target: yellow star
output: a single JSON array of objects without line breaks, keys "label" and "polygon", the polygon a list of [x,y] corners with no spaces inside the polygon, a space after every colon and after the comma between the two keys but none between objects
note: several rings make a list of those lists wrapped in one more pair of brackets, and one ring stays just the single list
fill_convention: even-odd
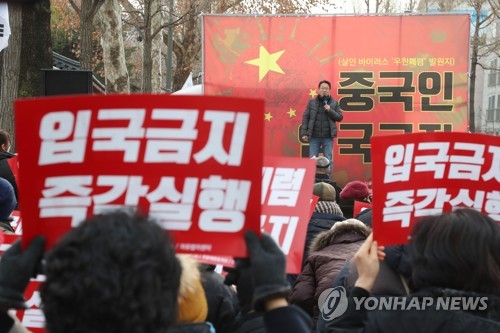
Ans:
[{"label": "yellow star", "polygon": [[266,50],[264,46],[260,46],[259,54],[259,58],[254,59],[246,62],[245,63],[257,66],[259,67],[259,83],[269,71],[272,71],[283,74],[285,73],[277,63],[277,61],[286,50],[279,51],[275,53],[271,54]]},{"label": "yellow star", "polygon": [[316,95],[317,97],[316,89],[310,89],[310,93],[309,94],[311,97],[311,99],[315,98]]},{"label": "yellow star", "polygon": [[270,112],[269,112],[265,114],[265,121],[266,119],[269,123],[273,117]]},{"label": "yellow star", "polygon": [[286,113],[289,114],[290,118],[295,117],[296,115],[296,110],[295,110],[291,108],[290,108],[289,112]]}]

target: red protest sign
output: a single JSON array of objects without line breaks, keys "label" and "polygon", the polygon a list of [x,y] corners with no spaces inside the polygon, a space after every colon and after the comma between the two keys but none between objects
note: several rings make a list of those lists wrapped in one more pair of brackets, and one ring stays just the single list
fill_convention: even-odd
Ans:
[{"label": "red protest sign", "polygon": [[309,220],[312,216],[312,215],[314,212],[316,205],[317,204],[319,200],[319,196],[313,195],[312,194],[311,203],[310,201],[310,205]]},{"label": "red protest sign", "polygon": [[266,157],[262,180],[262,212],[261,223],[262,231],[270,234],[279,245],[287,257],[287,273],[301,273],[302,259],[308,222],[310,217],[310,205],[316,167],[315,162],[309,159],[274,157]]},{"label": "red protest sign", "polygon": [[20,235],[22,234],[22,223],[21,212],[17,210],[16,210],[11,213],[12,220],[10,223],[14,230],[15,234]]},{"label": "red protest sign", "polygon": [[13,243],[17,240],[21,238],[20,235],[10,234],[3,234],[3,239],[1,244],[0,242],[0,256],[9,248],[10,248]]},{"label": "red protest sign", "polygon": [[123,206],[139,207],[154,216],[164,228],[172,232],[178,252],[216,254],[247,255],[242,241],[244,232],[249,229],[259,231],[263,124],[261,117],[264,107],[263,100],[196,96],[133,95],[110,96],[81,96],[20,100],[15,102],[17,143],[19,151],[21,190],[23,197],[23,241],[29,241],[37,234],[46,235],[49,248],[63,234],[81,222],[86,216]]},{"label": "red protest sign", "polygon": [[13,311],[23,326],[33,333],[42,333],[46,332],[45,327],[45,318],[43,312],[41,308],[41,300],[39,288],[46,277],[38,275],[37,279],[32,279],[28,285],[25,291],[24,296],[26,300],[27,309],[23,310],[17,310]]},{"label": "red protest sign", "polygon": [[372,208],[372,204],[370,203],[359,201],[356,200],[355,202],[354,200],[353,215],[355,217],[362,211],[368,208]]},{"label": "red protest sign", "polygon": [[388,245],[406,243],[412,226],[416,220],[424,216],[435,215],[460,207],[469,207],[485,213],[500,224],[500,137],[480,134],[450,132],[441,134],[436,132],[377,137],[372,137],[373,175],[373,228],[375,239],[382,245]]},{"label": "red protest sign", "polygon": [[[45,276],[39,274],[36,279],[32,278],[29,283],[24,293],[24,296],[26,300],[27,309],[23,310],[10,310],[9,313],[10,313],[18,318],[22,325],[30,331],[36,333],[42,333],[46,332],[45,327],[45,318],[41,306],[41,300],[39,290],[40,285],[45,280]],[[0,245],[0,257],[16,240],[20,239],[20,235],[5,235],[5,242]]]},{"label": "red protest sign", "polygon": [[[265,157],[262,178],[262,204],[261,231],[270,234],[284,252],[287,258],[286,272],[296,274],[301,272],[302,259],[308,222],[316,204],[319,198],[312,195],[312,189],[316,167],[315,162],[309,159],[277,157]],[[234,267],[234,261],[232,257],[227,257],[203,255],[197,255],[196,259],[202,262],[213,264],[219,264],[230,267]]]}]

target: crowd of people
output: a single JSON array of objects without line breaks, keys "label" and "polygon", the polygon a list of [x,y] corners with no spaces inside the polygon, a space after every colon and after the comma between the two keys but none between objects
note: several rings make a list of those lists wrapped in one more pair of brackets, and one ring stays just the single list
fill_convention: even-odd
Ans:
[{"label": "crowd of people", "polygon": [[[30,280],[38,274],[46,276],[40,291],[47,332],[52,333],[91,332],[202,332],[398,332],[500,332],[500,226],[487,216],[475,210],[464,208],[422,219],[413,227],[409,243],[385,248],[378,245],[371,235],[372,211],[367,209],[354,216],[352,208],[355,200],[371,203],[372,196],[368,185],[361,181],[353,181],[342,188],[332,180],[332,164],[330,159],[321,156],[316,159],[317,171],[312,193],[320,198],[308,223],[301,274],[287,276],[285,255],[270,235],[247,232],[245,238],[249,258],[235,258],[236,267],[225,267],[222,275],[216,272],[214,266],[196,262],[192,257],[175,253],[173,240],[151,217],[129,210],[119,210],[94,216],[70,231],[50,251],[44,252],[45,239],[39,235],[23,251],[18,240],[3,255],[0,262],[0,332],[25,332],[24,328],[7,310],[27,308],[23,294]],[[0,224],[4,233],[12,233],[11,214],[18,202],[15,179],[0,165]],[[480,299],[483,306],[469,309],[441,309],[431,300],[440,298],[465,298]],[[410,303],[424,305],[416,308],[381,309],[360,305],[359,300],[372,297],[395,299],[401,305]],[[323,296],[331,290],[345,290],[347,297],[343,313],[332,318],[324,314],[333,309]],[[6,132],[0,130],[0,164],[9,157],[10,138]]]}]

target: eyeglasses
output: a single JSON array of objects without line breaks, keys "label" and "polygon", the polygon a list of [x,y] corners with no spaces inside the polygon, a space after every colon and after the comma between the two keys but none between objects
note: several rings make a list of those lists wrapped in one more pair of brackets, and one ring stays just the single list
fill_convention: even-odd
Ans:
[{"label": "eyeglasses", "polygon": [[321,88],[320,89],[320,90],[327,91],[329,91],[331,89],[327,87],[325,87],[327,88],[323,87]]}]

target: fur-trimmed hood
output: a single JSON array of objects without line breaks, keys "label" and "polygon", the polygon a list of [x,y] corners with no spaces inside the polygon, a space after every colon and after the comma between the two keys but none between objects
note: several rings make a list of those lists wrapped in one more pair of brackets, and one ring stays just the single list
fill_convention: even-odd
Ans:
[{"label": "fur-trimmed hood", "polygon": [[337,222],[334,224],[330,230],[322,232],[315,237],[312,242],[309,251],[309,253],[320,250],[330,245],[343,242],[343,241],[348,240],[354,241],[358,239],[360,240],[368,237],[371,232],[371,228],[370,228],[360,221],[356,219],[348,219],[348,220]]}]

